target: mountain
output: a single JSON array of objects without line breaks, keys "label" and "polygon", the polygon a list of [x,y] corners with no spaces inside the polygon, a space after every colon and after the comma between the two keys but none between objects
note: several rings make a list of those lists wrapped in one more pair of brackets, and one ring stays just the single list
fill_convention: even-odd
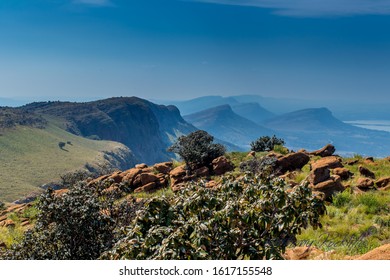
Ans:
[{"label": "mountain", "polygon": [[157,105],[151,102],[135,97],[119,97],[102,100],[82,103],[68,102],[44,102],[28,104],[23,109],[39,114],[53,117],[61,120],[66,130],[77,135],[89,138],[116,141],[124,144],[131,149],[139,161],[149,164],[168,160],[173,156],[165,150],[175,141],[177,137],[195,131],[195,127],[189,124],[182,118],[178,109],[174,106]]},{"label": "mountain", "polygon": [[182,101],[159,101],[163,104],[170,104],[174,105],[179,108],[182,115],[189,115],[200,111],[219,106],[227,104],[230,105],[237,105],[240,103],[236,99],[231,97],[215,96],[205,96],[201,97],[188,100]]},{"label": "mountain", "polygon": [[231,106],[224,104],[226,105],[219,106],[201,111],[194,114],[184,116],[184,119],[195,126],[208,132],[218,138],[228,142],[233,143],[243,148],[248,149],[251,142],[264,135],[272,135],[273,131],[257,124],[245,118],[238,115],[232,110]]},{"label": "mountain", "polygon": [[241,103],[234,105],[231,106],[233,111],[237,114],[252,121],[256,123],[260,123],[265,120],[271,118],[275,116],[275,114],[269,111],[256,102],[251,102],[249,103]]},{"label": "mountain", "polygon": [[331,111],[326,108],[317,108],[313,109],[306,109],[296,111],[279,116],[263,122],[263,125],[268,128],[277,131],[277,135],[285,139],[288,147],[295,149],[316,149],[321,147],[330,142],[338,148],[338,153],[344,155],[351,155],[356,153],[378,157],[384,157],[390,155],[390,133],[365,129],[347,124],[334,117]]}]

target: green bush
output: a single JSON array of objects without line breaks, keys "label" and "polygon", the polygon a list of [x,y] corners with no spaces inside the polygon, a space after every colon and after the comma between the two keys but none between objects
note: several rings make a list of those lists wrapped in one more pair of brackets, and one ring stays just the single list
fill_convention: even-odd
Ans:
[{"label": "green bush", "polygon": [[5,209],[5,203],[1,201],[0,202],[0,211]]},{"label": "green bush", "polygon": [[189,170],[193,170],[202,166],[209,166],[214,159],[225,154],[226,150],[224,146],[220,144],[213,143],[214,138],[205,131],[201,130],[198,130],[187,135],[179,137],[177,141],[170,147],[169,146],[168,151],[176,153],[184,160]]},{"label": "green bush", "polygon": [[341,193],[337,193],[337,194],[333,196],[332,201],[333,205],[336,207],[340,208],[347,205],[348,204],[353,200],[353,197],[349,189],[348,189]]},{"label": "green bush", "polygon": [[74,186],[65,194],[61,196],[55,196],[53,190],[49,189],[41,196],[37,206],[39,212],[35,227],[31,230],[27,231],[21,243],[16,245],[8,253],[8,259],[97,259],[101,253],[111,247],[113,241],[115,224],[113,220],[110,216],[107,209],[112,209],[112,202],[105,200],[98,196],[97,191],[79,184]]},{"label": "green bush", "polygon": [[267,136],[263,136],[259,138],[255,141],[251,142],[251,150],[257,152],[268,151],[273,150],[276,145],[278,145],[283,146],[285,143],[283,139],[279,138],[278,138],[274,135],[271,137]]},{"label": "green bush", "polygon": [[202,259],[219,260],[236,259],[281,259],[287,245],[295,240],[295,236],[311,224],[314,228],[321,227],[319,220],[320,216],[325,210],[324,202],[312,196],[311,189],[306,185],[299,185],[290,192],[285,190],[286,186],[283,180],[256,176],[252,177],[248,175],[238,180],[232,177],[223,177],[223,182],[221,187],[217,189],[207,189],[202,182],[191,185],[172,197],[158,197],[147,200],[144,209],[137,212],[137,216],[131,225],[125,229],[127,235],[117,243],[112,249],[101,256],[102,259]]}]

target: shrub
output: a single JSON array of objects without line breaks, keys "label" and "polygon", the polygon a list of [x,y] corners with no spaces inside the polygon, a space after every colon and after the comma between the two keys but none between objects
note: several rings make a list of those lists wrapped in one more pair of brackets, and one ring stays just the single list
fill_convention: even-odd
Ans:
[{"label": "shrub", "polygon": [[59,142],[58,145],[60,149],[63,149],[65,147],[66,143],[64,142]]},{"label": "shrub", "polygon": [[198,130],[187,135],[179,137],[177,141],[170,147],[169,146],[168,151],[176,153],[184,160],[188,168],[188,169],[192,170],[202,166],[209,166],[214,159],[225,154],[226,150],[223,145],[219,144],[212,143],[214,139],[213,136],[209,135],[206,131]]},{"label": "shrub", "polygon": [[275,171],[277,159],[274,157],[263,157],[258,159],[256,158],[242,162],[241,163],[239,167],[242,172],[249,172],[255,174],[263,174],[264,176],[268,176],[274,173]]},{"label": "shrub", "polygon": [[5,203],[1,201],[0,202],[0,211],[5,209]]},{"label": "shrub", "polygon": [[251,150],[257,152],[268,151],[273,150],[276,145],[284,145],[285,143],[283,139],[279,138],[278,138],[274,135],[271,137],[267,136],[263,136],[259,138],[255,141],[251,142]]},{"label": "shrub", "polygon": [[27,231],[21,243],[16,245],[9,253],[8,258],[13,259],[97,259],[101,253],[111,247],[113,239],[114,222],[110,216],[107,209],[112,209],[112,201],[101,199],[94,189],[79,184],[74,186],[65,194],[61,196],[55,196],[53,190],[49,189],[41,196],[37,206],[39,212],[35,228]]},{"label": "shrub", "polygon": [[306,185],[299,185],[290,192],[285,191],[285,182],[280,179],[271,179],[248,176],[238,180],[232,177],[223,177],[223,182],[221,187],[217,189],[207,189],[200,183],[190,186],[172,197],[158,197],[147,200],[144,209],[137,212],[137,217],[126,231],[126,237],[120,240],[112,249],[102,255],[101,259],[220,259],[281,259],[287,245],[295,240],[295,236],[300,233],[302,229],[311,225],[315,228],[320,227],[319,216],[325,212],[324,202],[312,196],[311,189]]}]

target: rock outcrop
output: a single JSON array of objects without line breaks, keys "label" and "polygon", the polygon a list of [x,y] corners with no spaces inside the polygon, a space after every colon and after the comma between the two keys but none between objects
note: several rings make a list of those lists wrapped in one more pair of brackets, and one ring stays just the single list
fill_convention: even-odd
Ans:
[{"label": "rock outcrop", "polygon": [[234,169],[234,165],[224,156],[220,156],[212,161],[212,165],[213,173],[216,175],[221,175]]},{"label": "rock outcrop", "polygon": [[287,155],[281,157],[277,159],[276,164],[276,168],[280,169],[280,172],[283,174],[287,172],[288,171],[300,170],[304,166],[310,161],[310,157],[306,154],[302,152],[299,152],[295,153],[291,153]]},{"label": "rock outcrop", "polygon": [[310,155],[325,157],[327,157],[333,155],[336,150],[334,146],[330,144],[327,144],[326,146],[318,150],[311,152]]},{"label": "rock outcrop", "polygon": [[359,166],[359,171],[361,175],[368,178],[375,179],[375,175],[374,172],[373,172],[367,168],[362,166]]}]

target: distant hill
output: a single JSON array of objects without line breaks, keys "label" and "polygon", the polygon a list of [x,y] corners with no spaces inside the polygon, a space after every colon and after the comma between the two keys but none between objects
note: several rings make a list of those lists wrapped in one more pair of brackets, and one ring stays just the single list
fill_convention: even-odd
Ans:
[{"label": "distant hill", "polygon": [[252,102],[248,103],[241,103],[231,106],[233,111],[237,114],[250,120],[256,123],[260,123],[265,120],[269,119],[275,116],[275,114],[269,111],[256,102]]},{"label": "distant hill", "polygon": [[309,149],[316,149],[327,143],[331,143],[338,148],[337,152],[344,155],[359,154],[381,157],[390,155],[390,133],[365,129],[350,125],[343,122],[334,117],[331,111],[326,108],[316,108],[314,109],[306,109],[293,112],[278,116],[263,122],[264,126],[277,131],[278,135],[284,137],[287,145],[294,149],[298,149],[302,148]]},{"label": "distant hill", "polygon": [[273,131],[257,124],[247,119],[236,114],[229,105],[222,105],[195,113],[190,115],[184,116],[184,119],[199,128],[207,131],[216,137],[223,140],[248,149],[251,142],[264,135],[272,135]]},{"label": "distant hill", "polygon": [[228,104],[229,105],[237,105],[240,103],[236,99],[231,97],[215,96],[204,96],[202,97],[196,98],[188,100],[182,101],[160,101],[164,104],[170,104],[174,105],[178,107],[182,115],[189,115],[201,111],[211,108],[219,106]]},{"label": "distant hill", "polygon": [[157,105],[151,102],[135,97],[119,97],[85,103],[55,102],[32,103],[23,107],[23,108],[32,112],[62,119],[64,128],[71,133],[85,137],[116,141],[124,144],[132,150],[140,162],[144,162],[148,164],[169,160],[172,156],[166,150],[179,136],[195,131],[195,127],[187,123],[181,116],[179,111],[176,107],[172,106]]}]

